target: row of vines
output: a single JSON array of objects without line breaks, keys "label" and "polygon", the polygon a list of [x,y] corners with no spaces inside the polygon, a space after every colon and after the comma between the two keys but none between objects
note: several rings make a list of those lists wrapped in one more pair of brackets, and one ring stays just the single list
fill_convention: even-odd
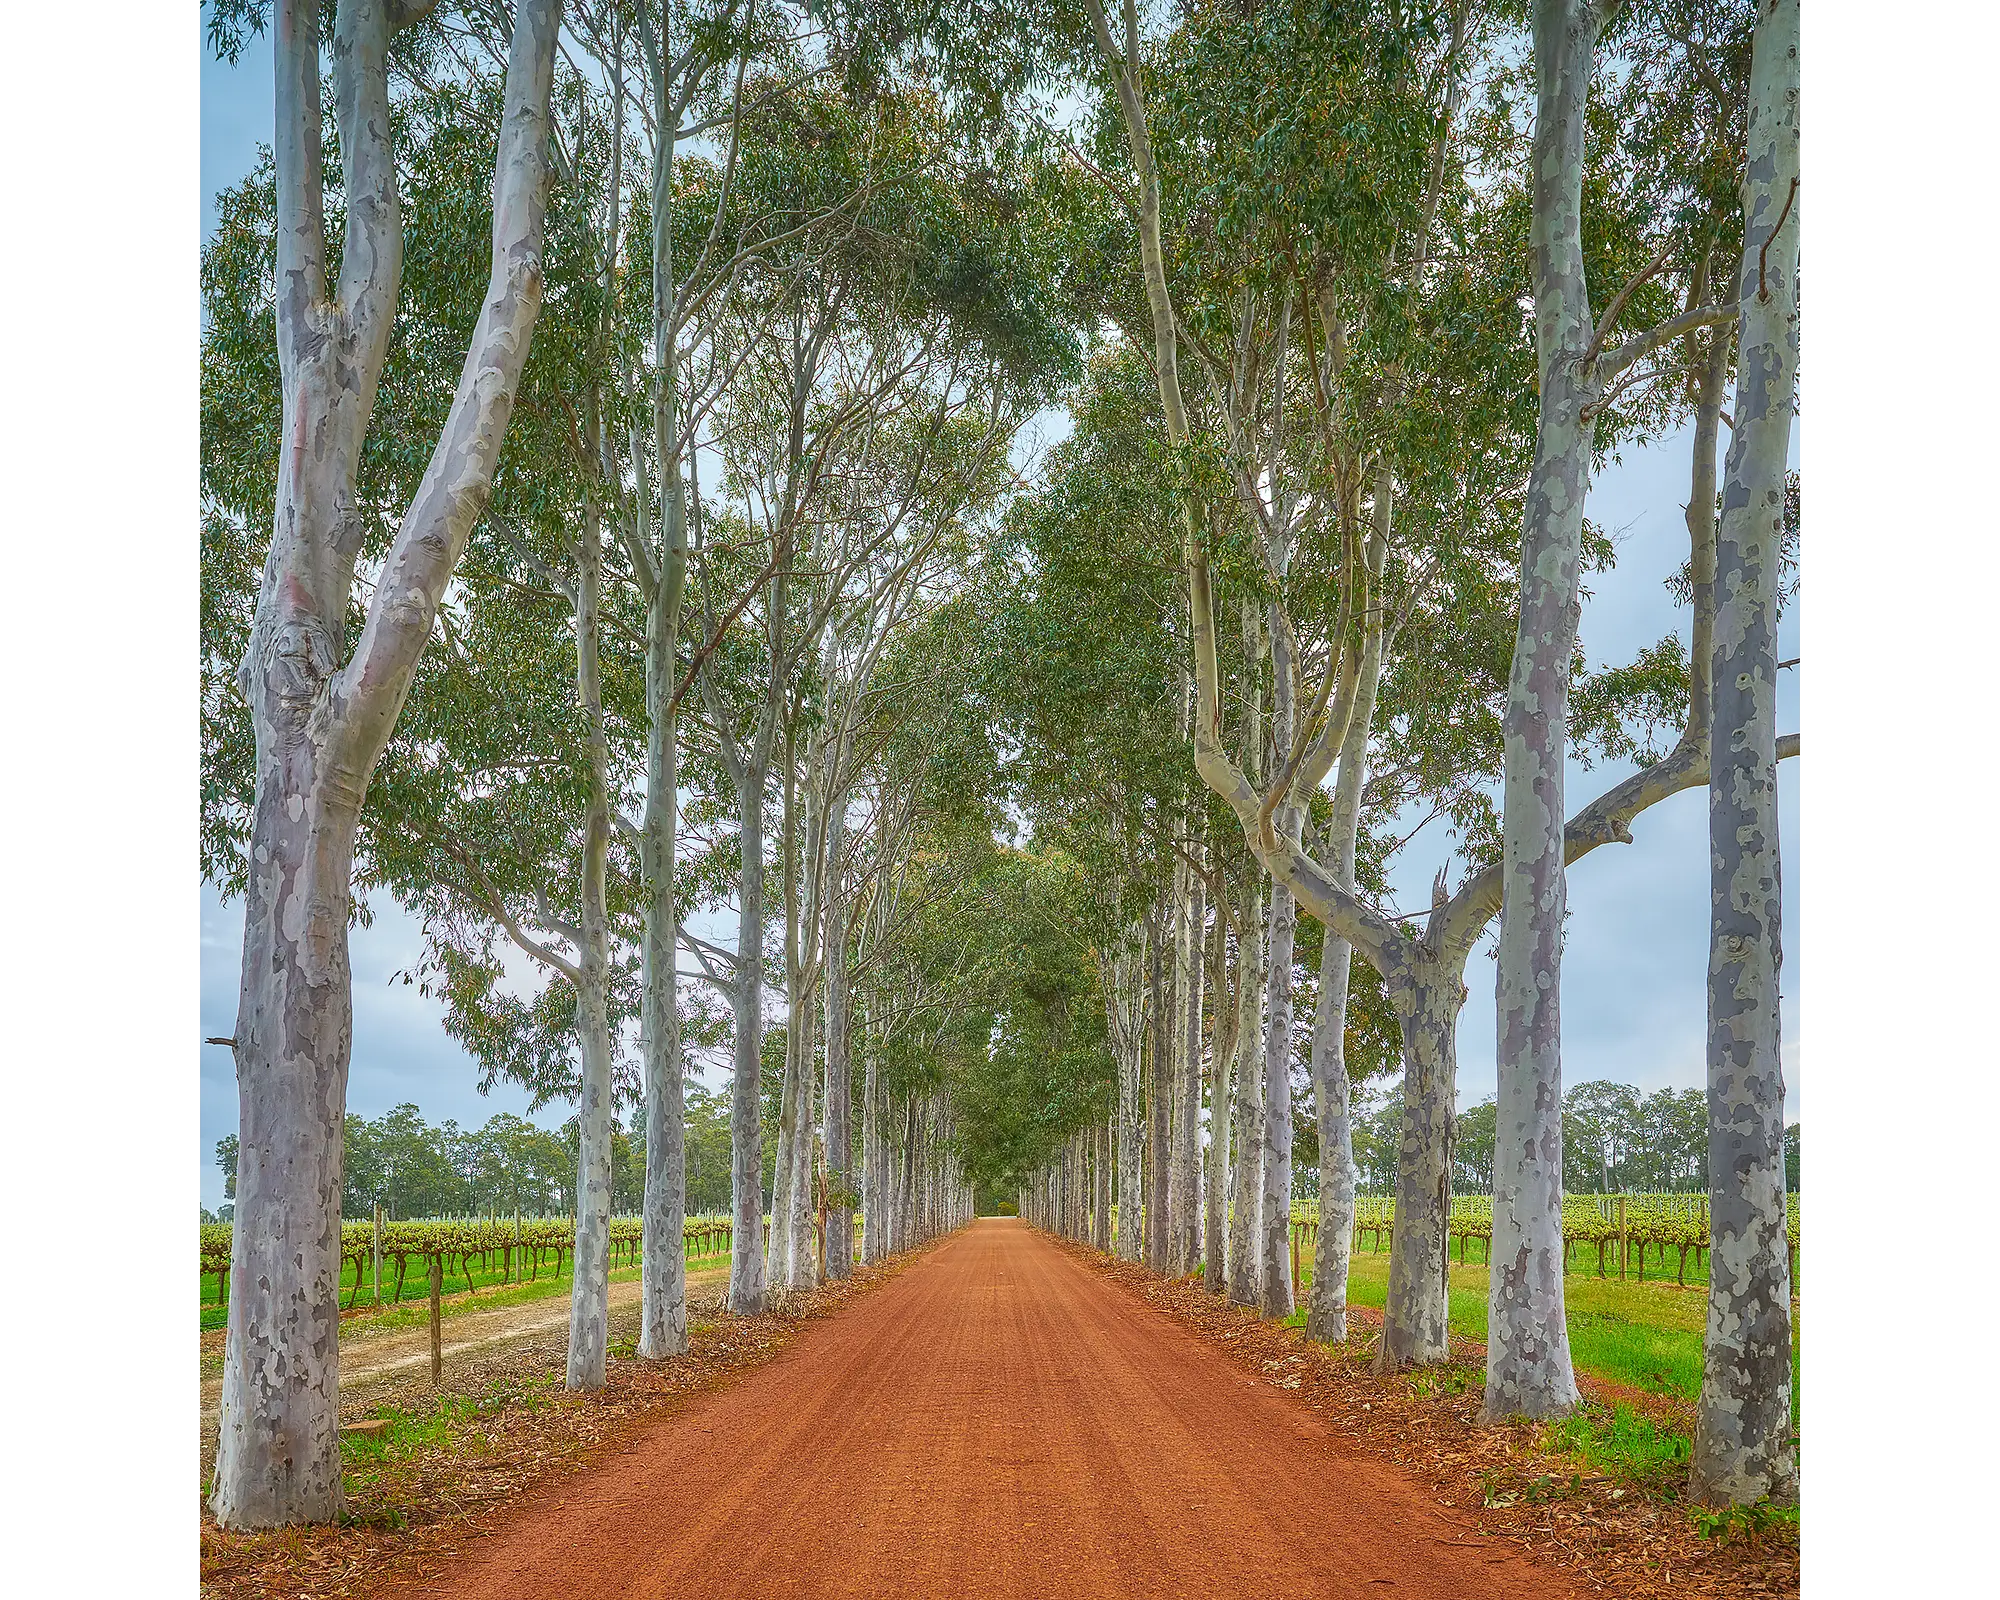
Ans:
[{"label": "row of vines", "polygon": [[[559,1276],[576,1243],[574,1219],[559,1217],[528,1219],[389,1221],[379,1231],[383,1284],[389,1298],[398,1300],[412,1262],[422,1283],[435,1260],[444,1278],[461,1278],[471,1289],[476,1274],[490,1277],[497,1263],[502,1281],[534,1282],[545,1269]],[[344,1263],[355,1269],[347,1303],[352,1307],[372,1273],[377,1245],[376,1226],[369,1221],[348,1221],[341,1226],[341,1251]],[[217,1278],[219,1301],[226,1303],[233,1227],[227,1223],[201,1226],[200,1273]],[[728,1217],[688,1219],[683,1232],[688,1256],[698,1260],[728,1252],[733,1226]],[[639,1217],[614,1218],[610,1225],[611,1267],[638,1265],[644,1226]]]},{"label": "row of vines", "polygon": [[[1682,1194],[1631,1194],[1623,1195],[1565,1195],[1561,1215],[1567,1258],[1595,1246],[1598,1276],[1607,1276],[1621,1242],[1643,1283],[1649,1253],[1657,1249],[1662,1275],[1670,1252],[1674,1252],[1674,1277],[1683,1284],[1690,1257],[1699,1267],[1709,1246],[1709,1223],[1706,1196]],[[1452,1197],[1446,1231],[1461,1263],[1467,1262],[1469,1246],[1476,1240],[1484,1247],[1480,1254],[1490,1256],[1493,1221],[1491,1195],[1466,1195]],[[1393,1229],[1396,1202],[1392,1196],[1360,1196],[1355,1201],[1355,1235],[1357,1247],[1365,1239],[1376,1252],[1386,1248]],[[1293,1230],[1300,1248],[1309,1255],[1318,1237],[1319,1208],[1314,1200],[1294,1203]],[[1787,1237],[1796,1282],[1800,1219],[1798,1194],[1787,1196]]]}]

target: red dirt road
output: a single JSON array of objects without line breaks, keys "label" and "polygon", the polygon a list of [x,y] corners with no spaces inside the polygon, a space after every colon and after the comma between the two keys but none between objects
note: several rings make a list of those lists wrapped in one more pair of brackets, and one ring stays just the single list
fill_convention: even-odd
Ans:
[{"label": "red dirt road", "polygon": [[1310,1412],[1089,1271],[1019,1222],[981,1221],[748,1377],[640,1434],[622,1457],[526,1501],[506,1528],[477,1542],[459,1569],[424,1592],[473,1600],[691,1600],[695,1597],[1141,1597],[1418,1597],[1422,1600],[1548,1600],[1571,1591],[1504,1542],[1481,1537],[1390,1467],[1333,1453]]}]

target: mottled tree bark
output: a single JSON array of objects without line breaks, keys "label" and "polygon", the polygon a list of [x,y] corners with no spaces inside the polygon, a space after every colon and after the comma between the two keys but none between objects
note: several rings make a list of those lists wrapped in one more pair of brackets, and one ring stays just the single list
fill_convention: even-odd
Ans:
[{"label": "mottled tree bark", "polygon": [[754,1316],[763,1310],[767,1283],[762,1243],[763,1197],[760,1075],[763,1025],[763,795],[760,771],[756,781],[739,783],[739,836],[741,860],[738,884],[737,974],[731,989],[734,1040],[731,1114],[732,1230],[728,1310]]},{"label": "mottled tree bark", "polygon": [[[606,880],[611,824],[609,748],[605,730],[598,653],[602,551],[600,519],[594,504],[587,506],[578,550],[575,609],[578,701],[586,726],[590,791],[583,822],[576,975],[576,1028],[580,1049],[579,1150],[575,1242],[566,1384],[572,1390],[603,1388],[607,1371],[611,1190],[612,1044],[609,997],[610,933]],[[595,447],[596,415],[587,418]]]},{"label": "mottled tree bark", "polygon": [[1097,1250],[1108,1253],[1111,1247],[1111,1166],[1112,1130],[1108,1119],[1098,1121],[1094,1126],[1093,1138],[1096,1152],[1093,1230],[1093,1244]]},{"label": "mottled tree bark", "polygon": [[1419,955],[1407,987],[1398,986],[1396,997],[1404,1044],[1404,1104],[1390,1264],[1383,1333],[1374,1370],[1385,1372],[1448,1359],[1448,1252],[1446,1246],[1456,1065],[1456,1021],[1465,999],[1462,958],[1432,963]]},{"label": "mottled tree bark", "polygon": [[[1349,1079],[1344,1050],[1353,946],[1330,928],[1325,930],[1310,1062],[1319,1135],[1320,1219],[1305,1332],[1308,1338],[1336,1343],[1347,1338],[1347,1287],[1356,1203]],[[1386,627],[1379,601],[1362,615],[1363,650],[1354,711],[1339,754],[1329,827],[1335,885],[1352,894],[1370,731],[1379,685]],[[1377,476],[1377,533],[1368,550],[1372,594],[1380,595],[1379,580],[1386,550],[1392,482],[1386,468]]]},{"label": "mottled tree bark", "polygon": [[333,1519],[342,1507],[338,1438],[339,1215],[352,1008],[347,947],[354,840],[365,789],[405,700],[446,585],[486,500],[541,300],[549,102],[560,0],[523,0],[511,40],[496,167],[489,285],[441,438],[375,584],[361,638],[348,657],[344,633],[365,526],[354,487],[400,289],[402,236],[385,67],[392,27],[422,13],[354,0],[338,16],[334,57],[347,221],[339,284],[328,297],[320,124],[319,7],[310,0],[279,0],[274,19],[277,199],[275,305],[284,422],[275,521],[249,646],[238,675],[255,727],[256,756],[236,1058],[240,1097],[240,1150],[213,1512],[224,1527],[250,1528]]},{"label": "mottled tree bark", "polygon": [[1178,1059],[1177,1102],[1170,1183],[1169,1214],[1173,1232],[1169,1268],[1176,1277],[1192,1273],[1201,1253],[1201,1164],[1199,1131],[1202,1091],[1203,938],[1205,919],[1201,877],[1195,873],[1190,880],[1179,961],[1185,975],[1183,994],[1185,1007]]},{"label": "mottled tree bark", "polygon": [[1177,1018],[1172,977],[1174,946],[1174,898],[1170,889],[1157,905],[1149,938],[1149,1007],[1145,1182],[1145,1262],[1152,1271],[1163,1273],[1168,1269],[1168,1170],[1174,1043]]},{"label": "mottled tree bark", "polygon": [[1230,1143],[1232,1160],[1230,1213],[1227,1225],[1227,1294],[1233,1304],[1254,1305],[1258,1301],[1259,1217],[1261,1190],[1262,1004],[1265,984],[1262,954],[1262,874],[1253,861],[1246,876],[1246,890],[1241,913],[1235,1080]]},{"label": "mottled tree bark", "polygon": [[[1208,1077],[1208,1139],[1204,1175],[1203,1264],[1204,1288],[1220,1297],[1226,1290],[1227,1207],[1230,1142],[1229,1095],[1239,1008],[1236,996],[1223,981],[1228,957],[1223,914],[1226,909],[1227,878],[1218,873],[1214,998],[1216,1025]],[[1241,972],[1236,975],[1240,993]]]},{"label": "mottled tree bark", "polygon": [[1761,0],[1753,48],[1747,166],[1743,184],[1744,246],[1738,286],[1741,323],[1734,429],[1726,462],[1716,560],[1717,600],[1711,694],[1710,838],[1712,901],[1708,1050],[1710,1265],[1709,1310],[1690,1479],[1693,1496],[1712,1503],[1795,1497],[1797,1462],[1791,1411],[1791,1299],[1782,1142],[1785,1092],[1780,1047],[1782,895],[1777,804],[1776,628],[1787,465],[1798,354],[1799,0]]},{"label": "mottled tree bark", "polygon": [[849,1043],[848,906],[843,859],[846,800],[844,793],[829,814],[824,948],[825,1066],[824,1106],[827,1177],[840,1225],[829,1224],[825,1272],[829,1279],[843,1279],[851,1275],[853,1246],[851,1079],[852,1068]]},{"label": "mottled tree bark", "polygon": [[1498,1035],[1496,1156],[1485,1418],[1558,1416],[1578,1404],[1562,1305],[1560,979],[1566,903],[1564,779],[1570,664],[1576,635],[1584,505],[1590,465],[1591,323],[1581,237],[1581,196],[1586,109],[1599,17],[1595,0],[1539,0],[1534,16],[1538,106],[1530,176],[1540,397],[1537,441],[1524,514],[1519,621],[1503,727],[1503,891],[1497,977]]},{"label": "mottled tree bark", "polygon": [[1118,1258],[1136,1262],[1142,1257],[1143,1162],[1142,1085],[1141,1077],[1145,1004],[1137,973],[1144,959],[1142,952],[1123,951],[1114,961],[1111,1003],[1125,1017],[1124,1025],[1116,1029],[1114,1044],[1119,1072],[1118,1093],[1118,1195],[1115,1242]]},{"label": "mottled tree bark", "polygon": [[874,1264],[884,1253],[884,1224],[885,1168],[880,1121],[881,1091],[875,1050],[870,1049],[864,1064],[861,1191],[863,1220],[862,1235],[862,1259],[865,1264]]},{"label": "mottled tree bark", "polygon": [[[685,1119],[682,1044],[677,991],[679,915],[674,886],[677,821],[678,748],[676,718],[668,710],[675,687],[679,622],[685,579],[687,546],[671,376],[664,374],[655,399],[655,426],[663,467],[663,559],[648,596],[645,673],[649,725],[646,750],[647,798],[639,830],[644,902],[641,1021],[646,1127],[640,1330],[636,1349],[641,1359],[660,1360],[684,1353],[688,1347],[685,1283]],[[657,223],[656,241],[671,229]],[[642,475],[638,497],[643,507],[645,487]]]},{"label": "mottled tree bark", "polygon": [[[1298,903],[1288,885],[1273,881],[1267,945],[1268,958],[1260,1183],[1261,1257],[1258,1270],[1260,1308],[1266,1317],[1280,1321],[1294,1310],[1290,1263],[1292,1117],[1290,1075],[1293,1046],[1292,984]],[[1295,666],[1274,602],[1268,623],[1273,667],[1273,768],[1282,771],[1293,752],[1296,697]],[[1298,807],[1280,804],[1274,820],[1279,833],[1296,847],[1301,837],[1303,813]]]}]

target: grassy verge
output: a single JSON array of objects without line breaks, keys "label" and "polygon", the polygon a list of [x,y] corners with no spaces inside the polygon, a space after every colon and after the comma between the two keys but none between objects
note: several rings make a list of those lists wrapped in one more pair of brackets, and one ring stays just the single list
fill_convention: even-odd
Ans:
[{"label": "grassy verge", "polygon": [[[1699,1392],[1707,1306],[1706,1287],[1680,1287],[1672,1281],[1644,1283],[1578,1274],[1565,1279],[1565,1298],[1573,1363],[1581,1371],[1642,1391],[1693,1400]],[[1477,1262],[1461,1266],[1454,1260],[1450,1268],[1449,1317],[1452,1332],[1483,1342],[1487,1332],[1488,1294],[1486,1266]],[[1388,1254],[1358,1253],[1351,1258],[1349,1303],[1380,1309],[1386,1302]],[[1797,1415],[1797,1322],[1794,1311],[1794,1411]],[[1311,1265],[1302,1262],[1301,1302],[1311,1281]],[[1303,1310],[1294,1316],[1293,1324],[1303,1326]]]}]

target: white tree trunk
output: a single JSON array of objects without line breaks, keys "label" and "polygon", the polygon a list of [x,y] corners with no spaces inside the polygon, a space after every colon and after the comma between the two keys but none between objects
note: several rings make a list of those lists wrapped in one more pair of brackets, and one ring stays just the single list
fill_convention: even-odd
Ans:
[{"label": "white tree trunk", "polygon": [[864,1065],[861,1192],[863,1220],[862,1239],[862,1261],[872,1265],[884,1255],[886,1177],[880,1113],[881,1091],[875,1050],[870,1049]]},{"label": "white tree trunk", "polygon": [[[646,1124],[639,1357],[661,1361],[688,1349],[685,1279],[685,1132],[684,1069],[677,989],[679,913],[673,882],[677,855],[678,754],[677,713],[671,708],[677,688],[679,631],[687,569],[687,519],[681,455],[672,194],[675,141],[670,132],[655,139],[652,179],[653,322],[655,369],[653,400],[654,450],[661,474],[660,546],[648,564],[645,670],[647,711],[646,802],[641,824],[640,864],[644,897],[641,1030]],[[644,450],[635,428],[632,452],[642,537],[649,509]],[[665,58],[657,48],[648,48],[655,106],[669,103]]]},{"label": "white tree trunk", "polygon": [[1238,1019],[1230,1153],[1232,1158],[1231,1209],[1227,1224],[1227,1293],[1233,1304],[1252,1305],[1258,1303],[1261,1181],[1263,1061],[1262,1056],[1262,1006],[1265,984],[1263,954],[1263,873],[1254,861],[1249,866],[1240,930]]},{"label": "white tree trunk", "polygon": [[853,1236],[850,1011],[848,964],[848,906],[842,857],[845,829],[846,795],[842,794],[832,808],[828,823],[828,891],[825,898],[824,966],[822,979],[825,1011],[825,1137],[827,1180],[836,1197],[829,1218],[826,1246],[826,1277],[843,1280],[852,1272]]},{"label": "white tree trunk", "polygon": [[[602,553],[600,520],[594,503],[586,508],[578,549],[575,612],[578,698],[586,729],[590,793],[585,812],[579,903],[576,1025],[580,1048],[579,1157],[572,1301],[566,1383],[571,1390],[602,1388],[606,1377],[611,1207],[612,1044],[609,1001],[610,933],[605,881],[611,828],[609,749],[605,730],[598,653]],[[589,444],[595,447],[596,416],[588,418]]]},{"label": "white tree trunk", "polygon": [[762,1245],[762,1140],[760,1084],[763,1011],[762,929],[763,925],[763,797],[760,771],[755,781],[739,786],[739,832],[741,860],[738,888],[739,901],[737,979],[733,987],[734,1054],[731,1111],[731,1152],[733,1225],[728,1310],[752,1316],[763,1311],[767,1283]]},{"label": "white tree trunk", "polygon": [[1449,1359],[1447,1225],[1456,1062],[1456,1023],[1465,998],[1461,955],[1456,962],[1424,963],[1407,989],[1399,988],[1397,1000],[1404,1039],[1404,1108],[1384,1328],[1374,1370],[1387,1371]]},{"label": "white tree trunk", "polygon": [[[1116,1003],[1127,1007],[1133,1022],[1119,1048],[1118,1151],[1118,1190],[1116,1253],[1121,1259],[1136,1262],[1142,1258],[1143,1164],[1142,1084],[1142,1033],[1145,1013],[1143,998],[1135,996],[1129,1001],[1121,994]],[[1143,958],[1128,954],[1120,958],[1117,967],[1128,989],[1138,983],[1138,971]]]},{"label": "white tree trunk", "polygon": [[1219,1296],[1225,1292],[1230,1138],[1229,1095],[1235,1036],[1233,1025],[1224,1021],[1224,1006],[1235,1008],[1231,994],[1221,978],[1226,968],[1226,939],[1222,915],[1228,880],[1221,878],[1222,893],[1218,895],[1216,982],[1214,1000],[1217,1022],[1208,1073],[1208,1138],[1204,1175],[1203,1264],[1204,1288]]},{"label": "white tree trunk", "polygon": [[1717,602],[1711,694],[1710,836],[1712,901],[1708,1055],[1710,1262],[1709,1313],[1690,1477],[1694,1497],[1713,1503],[1795,1497],[1797,1464],[1791,1409],[1791,1301],[1782,1144],[1785,1091],[1779,1041],[1782,895],[1776,787],[1776,613],[1788,456],[1798,353],[1799,0],[1761,0],[1753,48],[1742,262],[1738,284],[1741,324],[1734,430],[1726,462],[1716,560]]},{"label": "white tree trunk", "polygon": [[1202,1191],[1199,1129],[1202,1093],[1202,1019],[1205,966],[1203,959],[1204,910],[1201,877],[1191,874],[1179,957],[1185,1010],[1181,1026],[1169,1213],[1173,1230],[1170,1269],[1176,1278],[1191,1273],[1200,1257]]},{"label": "white tree trunk", "polygon": [[1174,1047],[1178,1016],[1173,978],[1175,894],[1171,885],[1156,905],[1149,936],[1148,1067],[1146,1091],[1145,1220],[1145,1262],[1152,1271],[1166,1273],[1168,1266],[1168,1171]]},{"label": "white tree trunk", "polygon": [[[1349,1079],[1344,1050],[1353,945],[1330,930],[1325,930],[1310,1062],[1320,1143],[1319,1173],[1320,1217],[1305,1333],[1309,1339],[1341,1343],[1347,1336],[1347,1288],[1355,1209],[1355,1189]],[[1379,685],[1386,627],[1380,609],[1363,617],[1363,652],[1355,705],[1339,756],[1330,824],[1336,886],[1352,893],[1371,724]],[[1392,480],[1386,468],[1377,475],[1377,535],[1368,551],[1371,576],[1378,581],[1386,550]]]},{"label": "white tree trunk", "polygon": [[[1292,1120],[1290,1074],[1293,1049],[1292,983],[1297,915],[1295,895],[1281,882],[1273,882],[1269,918],[1260,1198],[1261,1256],[1259,1267],[1260,1307],[1266,1317],[1280,1321],[1294,1310],[1289,1255]],[[1292,656],[1274,602],[1268,626],[1273,664],[1273,768],[1281,770],[1292,753],[1296,699]],[[1282,836],[1297,845],[1304,815],[1295,806],[1279,805],[1273,821]]]},{"label": "white tree trunk", "polygon": [[354,839],[365,789],[404,702],[444,589],[485,502],[540,305],[549,103],[560,0],[523,0],[512,36],[496,162],[492,260],[488,289],[441,439],[376,582],[360,642],[342,665],[345,623],[363,530],[354,485],[399,293],[402,241],[386,83],[390,14],[361,0],[340,9],[334,57],[348,215],[339,287],[327,296],[320,134],[319,8],[309,0],[279,0],[274,21],[278,214],[276,312],[284,427],[273,536],[241,680],[256,734],[256,772],[236,1053],[240,1098],[238,1191],[212,1510],[222,1526],[244,1529],[334,1519],[342,1508],[338,1426],[339,1217],[352,1008],[347,948]]},{"label": "white tree trunk", "polygon": [[1109,1119],[1094,1124],[1093,1139],[1095,1148],[1093,1238],[1093,1247],[1108,1254],[1111,1247],[1111,1205],[1112,1187],[1111,1178],[1112,1128]]},{"label": "white tree trunk", "polygon": [[1576,634],[1584,504],[1590,464],[1588,350],[1593,339],[1581,238],[1581,195],[1586,106],[1599,17],[1593,0],[1539,0],[1535,15],[1538,105],[1531,185],[1540,397],[1537,443],[1524,515],[1520,616],[1503,725],[1503,890],[1497,980],[1498,1030],[1497,1128],[1485,1418],[1560,1416],[1578,1403],[1564,1316],[1561,1162],[1560,978],[1566,904],[1564,773],[1570,665]]},{"label": "white tree trunk", "polygon": [[[641,1047],[644,1066],[646,1153],[643,1207],[641,1314],[637,1352],[642,1359],[659,1360],[685,1353],[688,1347],[685,1280],[685,1118],[682,1044],[677,992],[679,918],[675,887],[678,756],[676,719],[666,711],[675,687],[678,629],[686,562],[685,523],[681,508],[677,451],[667,445],[663,514],[667,523],[665,571],[648,603],[646,685],[649,725],[647,748],[647,799],[641,826],[645,906],[642,963]],[[671,405],[662,439],[678,437]]]}]

